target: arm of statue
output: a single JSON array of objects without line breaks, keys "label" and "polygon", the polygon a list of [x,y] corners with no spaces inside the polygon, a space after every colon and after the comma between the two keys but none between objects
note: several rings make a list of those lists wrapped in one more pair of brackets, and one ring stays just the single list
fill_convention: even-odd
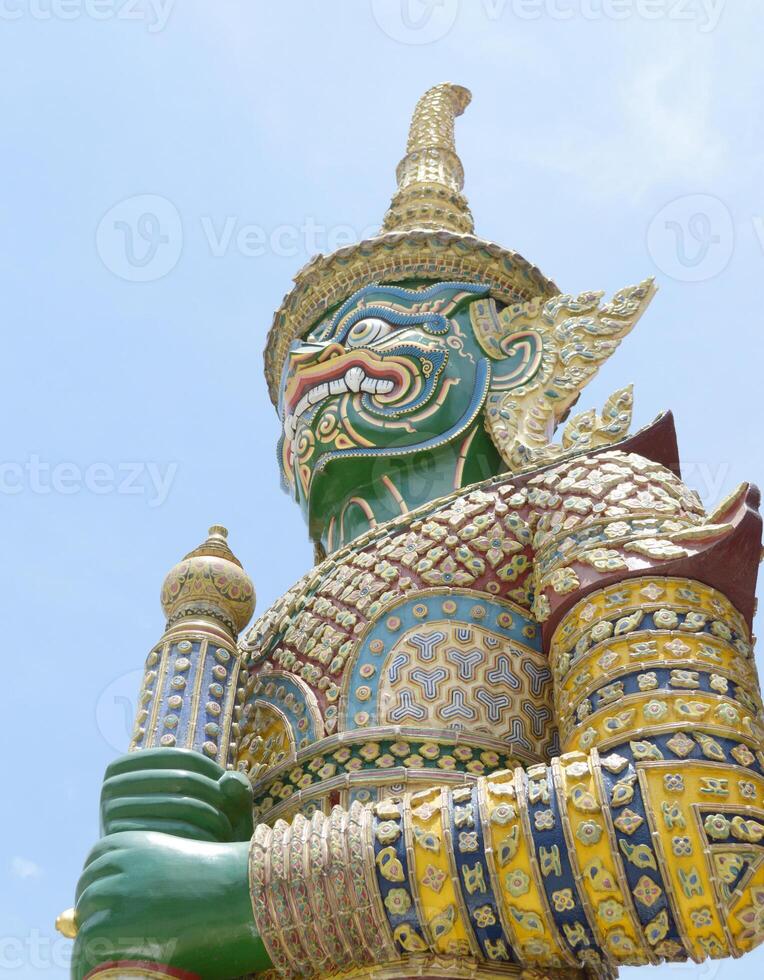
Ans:
[{"label": "arm of statue", "polygon": [[[764,934],[764,824],[760,698],[747,627],[760,534],[754,500],[742,493],[710,524],[700,515],[692,522],[640,513],[609,528],[608,547],[596,544],[597,510],[575,529],[581,541],[558,548],[560,522],[535,518],[537,615],[545,621],[564,753],[550,764],[486,776],[471,787],[429,790],[366,810],[360,806],[256,829],[251,843],[179,840],[160,834],[122,832],[99,844],[85,871],[79,897],[75,977],[110,959],[148,958],[215,978],[262,970],[272,963],[282,974],[321,973],[408,957],[459,956],[538,968],[548,975],[572,969],[739,955],[757,945]],[[672,498],[683,491],[660,474]],[[740,612],[712,584],[735,596]],[[715,576],[728,577],[729,591]]]},{"label": "arm of statue", "polygon": [[550,764],[493,774],[461,789],[437,788],[367,808],[257,828],[252,844],[250,874],[255,918],[274,965],[287,974],[322,972],[383,961],[401,954],[456,954],[552,970],[583,966],[597,968],[742,955],[764,938],[764,783],[758,715],[760,701],[746,627],[738,613],[721,595],[696,581],[649,577],[611,586],[580,601],[556,627],[552,648],[566,752]]},{"label": "arm of statue", "polygon": [[650,576],[608,586],[583,598],[559,621],[550,646],[565,753],[550,764],[492,774],[463,789],[436,788],[370,807],[257,826],[251,844],[184,840],[156,833],[120,832],[104,839],[92,854],[80,885],[77,912],[81,930],[75,977],[92,964],[84,949],[98,939],[120,945],[114,958],[149,957],[211,978],[275,968],[288,975],[322,974],[414,955],[471,956],[550,971],[739,955],[759,944],[764,930],[764,798],[758,692],[746,624],[724,596],[694,580]]}]

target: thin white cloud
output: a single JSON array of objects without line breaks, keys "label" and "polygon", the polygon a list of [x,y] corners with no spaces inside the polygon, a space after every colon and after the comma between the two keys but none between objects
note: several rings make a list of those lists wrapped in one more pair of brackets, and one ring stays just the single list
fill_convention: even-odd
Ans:
[{"label": "thin white cloud", "polygon": [[11,861],[10,869],[13,876],[22,880],[40,878],[43,874],[42,869],[36,862],[21,856],[14,856]]}]

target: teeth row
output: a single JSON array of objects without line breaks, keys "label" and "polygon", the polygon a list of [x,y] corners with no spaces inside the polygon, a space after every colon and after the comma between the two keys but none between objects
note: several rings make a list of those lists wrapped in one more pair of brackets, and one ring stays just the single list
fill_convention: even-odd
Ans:
[{"label": "teeth row", "polygon": [[371,394],[386,394],[393,390],[394,382],[388,379],[377,379],[368,376],[360,366],[355,366],[348,369],[344,377],[319,384],[309,389],[296,405],[293,414],[286,417],[284,424],[284,430],[288,439],[293,439],[296,429],[297,423],[302,415],[312,406],[329,396],[350,392],[354,393],[363,392]]}]

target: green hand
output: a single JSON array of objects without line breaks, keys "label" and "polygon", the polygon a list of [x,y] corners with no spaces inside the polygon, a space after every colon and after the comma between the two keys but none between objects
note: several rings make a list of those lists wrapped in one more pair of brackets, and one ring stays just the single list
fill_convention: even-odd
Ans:
[{"label": "green hand", "polygon": [[128,831],[155,831],[200,841],[221,842],[249,840],[253,831],[251,808],[252,794],[249,782],[243,774],[225,770],[213,761],[193,751],[181,749],[152,749],[122,756],[107,767],[101,795],[101,833],[106,835]]},{"label": "green hand", "polygon": [[196,841],[154,832],[120,832],[103,838],[90,852],[77,888],[76,915],[78,931],[73,952],[72,980],[80,980],[97,965],[116,960],[148,960],[183,969],[211,980],[223,980],[269,969],[271,964],[254,925],[249,893],[247,865],[248,844]]}]

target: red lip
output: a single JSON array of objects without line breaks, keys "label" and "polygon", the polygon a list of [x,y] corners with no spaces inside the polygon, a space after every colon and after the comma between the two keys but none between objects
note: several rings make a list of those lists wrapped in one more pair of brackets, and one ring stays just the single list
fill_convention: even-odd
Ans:
[{"label": "red lip", "polygon": [[407,378],[405,368],[399,363],[393,360],[381,360],[367,351],[353,351],[306,367],[298,367],[294,375],[289,381],[285,395],[285,405],[287,415],[291,414],[307,390],[324,383],[343,378],[349,369],[357,366],[361,368],[367,376],[379,380],[390,380],[398,387],[404,386]]}]

